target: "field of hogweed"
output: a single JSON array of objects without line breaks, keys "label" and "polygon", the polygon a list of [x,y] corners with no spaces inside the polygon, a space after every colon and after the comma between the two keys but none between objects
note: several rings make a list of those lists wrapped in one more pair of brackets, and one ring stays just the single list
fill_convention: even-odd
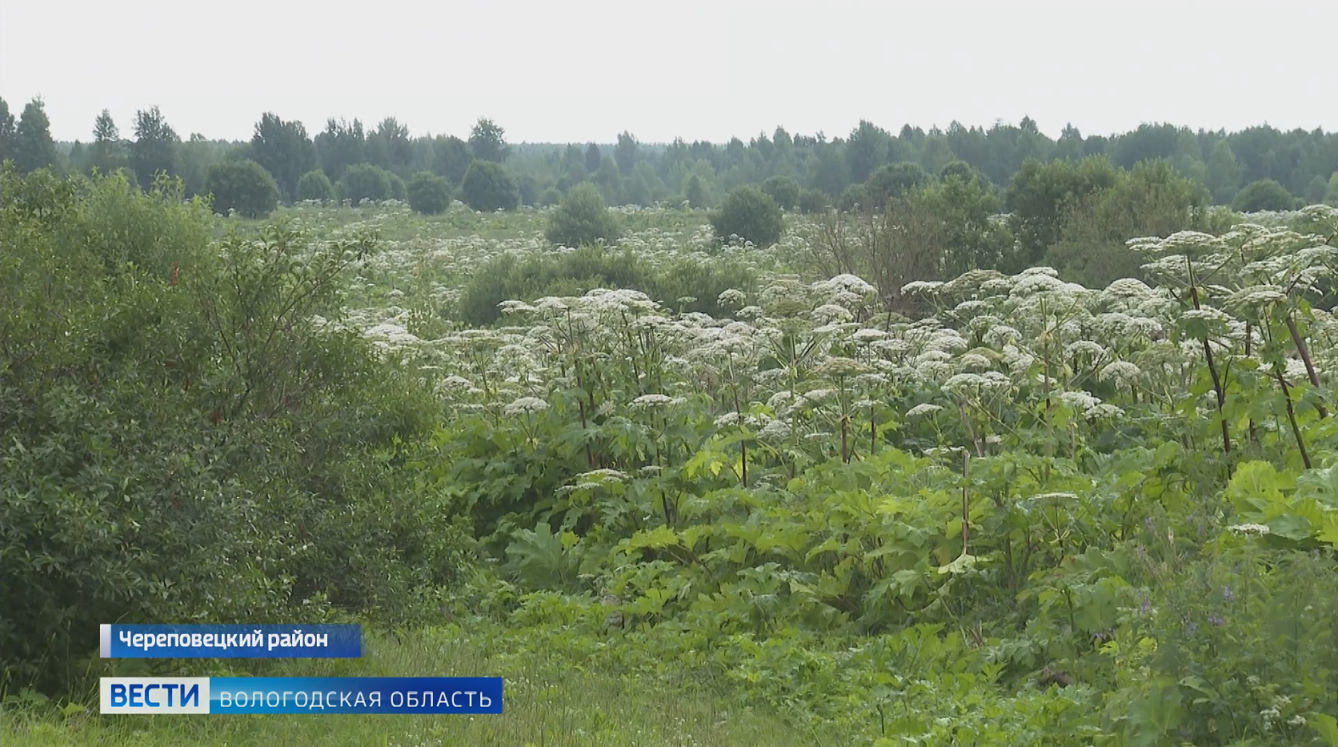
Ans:
[{"label": "field of hogweed", "polygon": [[433,385],[451,409],[436,438],[447,458],[434,465],[491,553],[482,575],[456,601],[462,614],[488,614],[550,645],[646,672],[685,667],[720,678],[751,702],[783,712],[816,744],[1338,745],[1338,479],[1331,405],[1338,325],[1331,314],[1338,211],[1318,206],[1293,214],[1249,216],[1222,235],[1186,233],[1131,242],[1147,278],[1085,289],[1040,266],[1012,276],[979,270],[945,282],[912,281],[901,290],[918,301],[915,318],[884,310],[877,289],[857,276],[814,277],[809,219],[790,215],[786,239],[770,250],[716,247],[700,212],[627,210],[625,239],[600,257],[629,252],[645,277],[689,263],[740,279],[739,287],[710,288],[711,315],[691,288],[669,298],[576,276],[499,300],[500,319],[482,328],[464,324],[461,308],[484,274],[574,255],[543,242],[543,212],[483,216],[460,211],[429,221],[395,207],[357,215],[302,208],[293,214],[318,233],[376,229],[385,243],[350,283],[343,319]]},{"label": "field of hogweed", "polygon": [[[1338,745],[1338,430],[1333,421],[1338,322],[1333,317],[1338,211],[1318,205],[1296,213],[1247,216],[1221,235],[1183,233],[1134,241],[1145,276],[1085,289],[1045,267],[900,283],[893,312],[881,290],[855,274],[820,275],[819,218],[787,215],[785,237],[774,248],[718,247],[700,210],[618,209],[624,236],[612,247],[571,250],[545,242],[546,210],[483,215],[459,207],[429,219],[394,204],[364,208],[294,207],[263,224],[234,224],[261,254],[276,251],[296,278],[327,272],[339,282],[339,301],[313,322],[320,334],[350,333],[373,343],[382,359],[434,394],[444,409],[428,445],[402,445],[375,458],[468,523],[476,565],[434,597],[435,618],[383,647],[408,661],[452,661],[446,654],[404,654],[447,636],[486,636],[491,660],[469,664],[513,672],[524,723],[505,733],[403,731],[414,745],[494,738],[520,742],[697,744],[796,743],[823,745]],[[531,689],[563,687],[561,724]],[[200,743],[258,736],[194,731]],[[576,686],[609,707],[573,697]]]}]

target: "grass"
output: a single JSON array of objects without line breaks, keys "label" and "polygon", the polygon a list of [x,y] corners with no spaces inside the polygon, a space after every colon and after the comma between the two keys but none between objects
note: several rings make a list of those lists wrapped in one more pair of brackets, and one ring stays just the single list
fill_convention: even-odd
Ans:
[{"label": "grass", "polygon": [[733,707],[730,699],[703,687],[693,687],[690,672],[677,684],[639,677],[546,652],[508,646],[507,639],[463,638],[453,632],[428,630],[398,638],[364,634],[364,658],[357,660],[307,660],[256,663],[250,673],[276,676],[504,676],[504,714],[488,716],[351,716],[345,715],[99,716],[96,693],[85,703],[65,707],[7,704],[0,728],[0,742],[7,746],[51,747],[77,745],[153,747],[262,745],[266,747],[366,747],[565,746],[670,747],[783,746],[799,744],[793,731],[776,716]]}]

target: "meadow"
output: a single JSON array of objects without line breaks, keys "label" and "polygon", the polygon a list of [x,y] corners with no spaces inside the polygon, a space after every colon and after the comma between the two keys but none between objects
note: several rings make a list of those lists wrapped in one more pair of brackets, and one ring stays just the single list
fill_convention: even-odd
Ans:
[{"label": "meadow", "polygon": [[[555,207],[482,214],[460,205],[426,217],[395,201],[359,207],[297,204],[256,222],[105,183],[76,194],[34,176],[7,196],[5,228],[28,243],[4,268],[18,302],[4,332],[50,341],[63,323],[94,330],[57,348],[7,349],[7,399],[24,427],[67,433],[58,446],[5,446],[5,471],[68,475],[68,482],[6,493],[7,553],[7,591],[67,584],[98,600],[86,613],[55,597],[29,602],[7,632],[38,674],[57,643],[21,638],[38,621],[61,620],[71,632],[59,645],[80,649],[79,626],[98,614],[366,620],[377,631],[365,660],[347,664],[279,664],[283,674],[374,673],[506,676],[507,715],[499,718],[277,717],[119,719],[98,717],[88,678],[130,667],[70,655],[61,698],[11,686],[0,731],[6,744],[142,744],[1159,745],[1338,745],[1338,434],[1332,416],[1338,325],[1332,314],[1338,208],[1219,217],[1212,232],[1186,231],[1128,242],[1139,276],[1088,289],[1043,266],[893,284],[830,269],[831,222],[792,212],[776,245],[720,244],[703,210],[665,206],[612,208],[619,239],[573,250],[544,238]],[[111,516],[70,492],[102,497],[166,471],[178,485],[144,487],[145,512]],[[91,354],[116,393],[100,400],[73,362]],[[225,571],[205,579],[174,554],[183,542]],[[209,662],[165,662],[153,671],[223,670]],[[38,395],[41,377],[70,376],[69,389]],[[167,432],[161,449],[114,457]],[[92,561],[117,552],[128,559],[109,572]],[[68,299],[59,323],[36,310]],[[141,426],[106,425],[135,407]]]}]

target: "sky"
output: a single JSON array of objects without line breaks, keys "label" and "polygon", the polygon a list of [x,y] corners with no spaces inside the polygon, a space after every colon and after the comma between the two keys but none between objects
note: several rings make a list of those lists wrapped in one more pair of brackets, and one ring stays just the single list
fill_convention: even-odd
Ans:
[{"label": "sky", "polygon": [[644,142],[745,139],[784,126],[790,133],[845,135],[863,118],[895,132],[907,123],[922,127],[1015,122],[1028,115],[1053,137],[1069,122],[1088,135],[1125,131],[1149,121],[1228,131],[1265,123],[1275,127],[1338,130],[1338,55],[1332,43],[1338,20],[1337,0],[1275,0],[1245,3],[1219,0],[1052,1],[690,0],[437,1],[240,0],[224,3],[184,3],[177,0],[3,0],[0,4],[0,93],[16,116],[31,97],[43,97],[56,140],[90,140],[95,116],[106,107],[129,138],[135,110],[157,105],[178,134],[247,140],[263,111],[302,121],[313,136],[331,116],[373,124],[392,115],[416,134],[465,135],[481,115],[496,120],[512,142],[611,142],[625,129]]}]

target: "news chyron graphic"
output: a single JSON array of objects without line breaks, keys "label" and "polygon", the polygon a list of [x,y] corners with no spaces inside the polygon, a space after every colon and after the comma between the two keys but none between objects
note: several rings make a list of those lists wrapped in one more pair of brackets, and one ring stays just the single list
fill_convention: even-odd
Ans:
[{"label": "news chyron graphic", "polygon": [[420,714],[502,714],[502,681],[500,677],[481,678],[387,677],[197,678],[109,677],[101,678],[101,714]]},{"label": "news chyron graphic", "polygon": [[104,624],[100,626],[101,658],[361,658],[361,629],[357,624],[330,624],[303,626],[283,625],[132,625]]},{"label": "news chyron graphic", "polygon": [[[502,678],[490,677],[102,677],[100,683],[100,713],[109,714],[502,714]],[[126,625],[106,624],[99,626],[102,658],[360,658],[363,652],[359,625]]]}]

